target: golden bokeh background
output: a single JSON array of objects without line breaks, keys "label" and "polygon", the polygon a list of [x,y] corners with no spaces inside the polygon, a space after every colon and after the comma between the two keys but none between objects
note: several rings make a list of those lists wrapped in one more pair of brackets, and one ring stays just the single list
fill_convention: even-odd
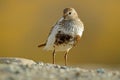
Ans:
[{"label": "golden bokeh background", "polygon": [[[48,34],[50,29],[62,15],[62,12],[64,8],[69,7],[74,7],[78,13],[85,26],[85,30],[80,42],[75,48],[71,49],[70,53],[69,54],[68,61],[69,65],[90,64],[109,64],[111,65],[120,64],[120,0],[49,0],[51,1],[43,0],[0,0],[0,57],[22,57],[32,59],[36,61],[41,61],[49,63],[53,62],[52,61],[52,52],[48,52],[41,49],[43,48],[38,48],[37,45],[46,41]],[[63,59],[64,54],[59,52],[56,56],[56,63],[59,64],[64,64],[64,57]]]}]

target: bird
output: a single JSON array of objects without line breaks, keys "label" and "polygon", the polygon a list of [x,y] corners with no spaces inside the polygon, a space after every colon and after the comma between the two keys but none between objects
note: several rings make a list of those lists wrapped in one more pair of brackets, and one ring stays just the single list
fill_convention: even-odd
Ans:
[{"label": "bird", "polygon": [[52,63],[55,64],[55,58],[56,52],[64,52],[64,58],[65,64],[63,65],[67,66],[67,57],[70,50],[72,48],[77,45],[81,38],[84,30],[84,25],[83,23],[78,16],[78,15],[75,9],[70,7],[69,9],[69,7],[64,9],[63,10],[63,14],[62,16],[51,29],[47,39],[45,43],[38,45],[38,47],[44,47],[44,50],[51,51],[53,51],[52,56],[53,60]]}]

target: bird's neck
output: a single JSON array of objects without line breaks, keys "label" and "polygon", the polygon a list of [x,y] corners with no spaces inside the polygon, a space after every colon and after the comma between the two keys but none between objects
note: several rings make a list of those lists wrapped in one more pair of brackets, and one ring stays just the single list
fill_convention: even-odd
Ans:
[{"label": "bird's neck", "polygon": [[65,21],[80,21],[80,19],[78,18],[74,18],[68,19],[64,18]]}]

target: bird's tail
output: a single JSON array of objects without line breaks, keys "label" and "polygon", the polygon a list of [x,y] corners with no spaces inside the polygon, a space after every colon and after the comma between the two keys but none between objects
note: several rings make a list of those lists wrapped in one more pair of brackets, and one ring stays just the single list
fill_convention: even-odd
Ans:
[{"label": "bird's tail", "polygon": [[46,45],[46,43],[45,43],[38,45],[38,47],[42,47]]}]

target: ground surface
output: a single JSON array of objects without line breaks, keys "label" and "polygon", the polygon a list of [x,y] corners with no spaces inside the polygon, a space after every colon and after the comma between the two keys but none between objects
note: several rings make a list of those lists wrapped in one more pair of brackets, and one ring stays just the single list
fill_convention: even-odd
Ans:
[{"label": "ground surface", "polygon": [[0,80],[120,80],[120,72],[116,70],[97,69],[82,69],[78,67],[69,67],[57,65],[43,63],[41,62],[35,62],[31,60],[20,58],[0,58]]}]

